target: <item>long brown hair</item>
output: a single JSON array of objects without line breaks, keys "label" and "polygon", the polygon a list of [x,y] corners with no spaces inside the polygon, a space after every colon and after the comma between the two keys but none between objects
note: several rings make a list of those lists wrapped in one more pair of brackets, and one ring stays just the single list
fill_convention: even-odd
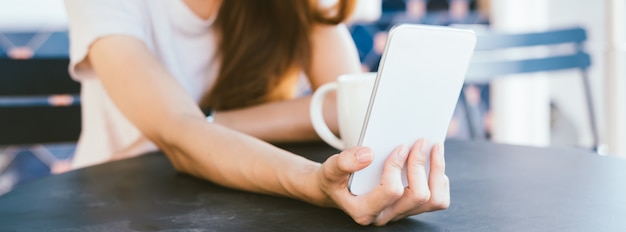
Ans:
[{"label": "long brown hair", "polygon": [[293,97],[298,75],[301,70],[309,71],[312,53],[310,37],[313,25],[317,23],[328,24],[338,24],[345,20],[353,11],[355,4],[355,0],[339,0],[335,6],[328,8],[320,8],[317,0],[223,0],[215,24],[219,38],[218,53],[221,62],[221,66],[215,83],[209,93],[204,96],[200,104],[205,107],[209,106],[219,110],[225,110],[255,105],[265,102],[285,99]]}]

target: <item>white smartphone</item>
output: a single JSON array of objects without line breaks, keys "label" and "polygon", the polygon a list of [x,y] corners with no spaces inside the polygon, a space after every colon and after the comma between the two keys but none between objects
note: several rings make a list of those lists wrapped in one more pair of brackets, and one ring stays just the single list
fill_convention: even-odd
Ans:
[{"label": "white smartphone", "polygon": [[[374,160],[368,167],[352,174],[348,186],[352,194],[359,195],[369,192],[380,184],[384,162],[393,149],[400,145],[405,145],[409,149],[418,139],[423,138],[428,142],[426,149],[430,155],[431,146],[437,143],[443,144],[464,80],[477,38],[472,30],[447,27],[404,24],[395,26],[390,30],[382,57],[358,145],[370,147],[374,153]],[[403,183],[407,186],[406,170],[403,170]]]}]

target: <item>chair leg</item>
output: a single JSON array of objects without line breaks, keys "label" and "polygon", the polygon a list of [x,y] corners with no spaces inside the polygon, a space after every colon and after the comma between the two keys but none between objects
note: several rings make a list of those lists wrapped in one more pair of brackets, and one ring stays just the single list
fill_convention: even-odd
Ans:
[{"label": "chair leg", "polygon": [[35,156],[42,162],[51,168],[58,159],[52,154],[52,152],[42,145],[41,144],[37,144],[29,147],[28,148],[34,156]]},{"label": "chair leg", "polygon": [[16,158],[19,151],[16,147],[12,146],[0,147],[0,196],[10,191],[13,187],[17,183],[18,179],[17,175],[13,172],[6,170]]},{"label": "chair leg", "polygon": [[589,122],[593,140],[592,145],[592,149],[596,152],[598,151],[599,143],[599,135],[593,101],[591,88],[587,70],[583,70],[581,76],[583,80],[583,85],[586,99]]},{"label": "chair leg", "polygon": [[486,138],[486,137],[481,119],[479,109],[470,102],[469,101],[466,96],[465,87],[463,87],[460,94],[459,99],[463,106],[465,110],[466,120],[467,121],[471,139],[474,140],[482,140]]},{"label": "chair leg", "polygon": [[14,147],[13,146],[9,146],[4,148],[0,148],[0,173],[1,173],[13,162],[17,155],[18,150]]}]

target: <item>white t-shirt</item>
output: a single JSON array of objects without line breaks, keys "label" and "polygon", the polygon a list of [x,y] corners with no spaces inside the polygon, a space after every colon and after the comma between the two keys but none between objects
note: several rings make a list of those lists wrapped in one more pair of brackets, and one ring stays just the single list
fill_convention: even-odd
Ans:
[{"label": "white t-shirt", "polygon": [[128,121],[114,105],[104,89],[98,77],[88,63],[81,63],[85,58],[92,43],[98,38],[109,35],[126,35],[133,36],[143,41],[167,69],[181,84],[190,95],[198,102],[205,91],[209,89],[217,74],[220,62],[215,58],[216,40],[212,26],[213,20],[203,20],[194,13],[180,0],[64,0],[69,18],[70,46],[70,64],[69,71],[74,79],[81,82],[82,118],[82,132],[78,143],[73,165],[74,169],[109,161],[113,155],[136,155],[158,149],[137,128]]}]

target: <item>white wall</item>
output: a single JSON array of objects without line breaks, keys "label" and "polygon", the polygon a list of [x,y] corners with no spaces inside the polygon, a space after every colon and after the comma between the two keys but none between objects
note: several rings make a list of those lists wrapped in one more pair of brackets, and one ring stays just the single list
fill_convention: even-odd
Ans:
[{"label": "white wall", "polygon": [[[605,133],[607,126],[615,126],[613,125],[606,125],[604,85],[606,70],[605,71],[607,49],[606,44],[606,8],[605,1],[573,0],[550,0],[549,3],[550,14],[549,23],[551,27],[557,27],[577,25],[581,25],[587,29],[589,39],[586,47],[592,58],[592,66],[590,70],[591,83],[597,112],[597,118],[600,129],[600,140],[606,141]],[[564,72],[551,80],[552,97],[559,105],[564,112],[575,124],[579,132],[578,140],[579,144],[587,145],[592,141],[585,109],[585,102],[582,93],[582,88],[576,72]]]},{"label": "white wall", "polygon": [[63,0],[0,0],[0,29],[7,30],[28,30],[44,28],[61,28],[66,27],[67,21],[64,7]]},{"label": "white wall", "polygon": [[[603,1],[575,0],[550,0],[549,4],[550,14],[549,23],[551,27],[564,27],[576,25],[580,25],[587,29],[589,39],[586,48],[592,57],[592,65],[590,71],[590,76],[594,100],[597,111],[598,119],[602,119],[604,115],[603,95],[604,57],[603,53],[604,49],[603,45],[605,30],[603,11],[605,11]],[[573,121],[578,131],[578,143],[582,145],[589,145],[592,139],[587,117],[586,112],[584,95],[582,93],[582,85],[578,73],[574,71],[568,71],[552,77],[551,83],[552,97],[566,116]],[[603,124],[604,120],[597,120],[602,132],[606,126]],[[604,136],[600,138],[604,141]]]}]

